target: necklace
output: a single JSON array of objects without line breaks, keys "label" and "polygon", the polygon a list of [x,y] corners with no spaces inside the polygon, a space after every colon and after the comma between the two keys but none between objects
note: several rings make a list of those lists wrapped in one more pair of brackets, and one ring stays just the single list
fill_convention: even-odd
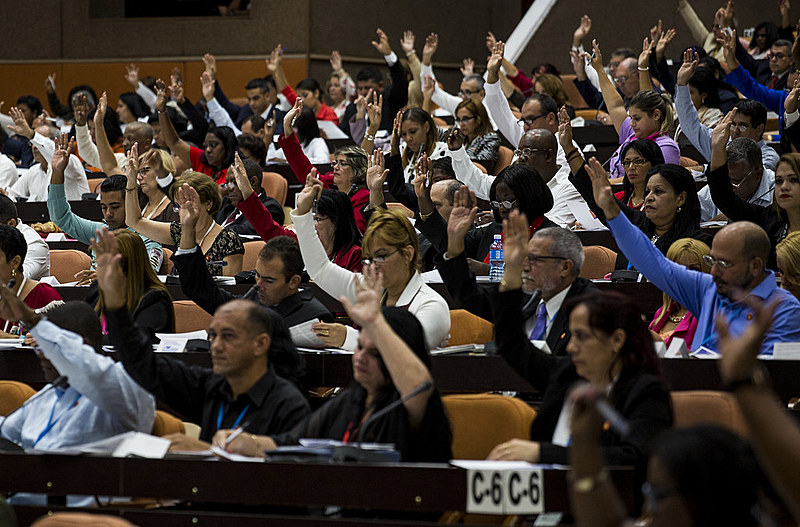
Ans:
[{"label": "necklace", "polygon": [[[146,217],[145,219],[152,219],[156,212],[159,208],[164,202],[167,198],[165,194],[161,200]],[[145,206],[142,211],[142,215],[144,215],[145,211],[149,205],[150,204],[148,201],[148,205]]]},{"label": "necklace", "polygon": [[206,232],[201,239],[198,245],[202,248],[203,243],[206,238],[216,224],[213,220],[212,220],[211,224]]}]

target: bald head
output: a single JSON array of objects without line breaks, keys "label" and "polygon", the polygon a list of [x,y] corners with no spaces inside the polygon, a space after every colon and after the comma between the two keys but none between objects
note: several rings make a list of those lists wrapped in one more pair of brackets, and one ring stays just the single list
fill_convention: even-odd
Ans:
[{"label": "bald head", "polygon": [[546,183],[555,175],[559,168],[556,162],[556,158],[558,150],[558,145],[555,135],[548,129],[537,128],[526,131],[523,135],[518,146],[519,153],[517,162],[533,168],[538,172]]},{"label": "bald head", "polygon": [[135,121],[127,125],[123,134],[123,147],[126,155],[134,143],[137,143],[140,155],[150,149],[154,136],[153,128],[149,124]]},{"label": "bald head", "polygon": [[214,315],[235,314],[240,314],[244,316],[249,330],[254,334],[265,333],[270,336],[272,332],[272,321],[266,308],[250,300],[236,299],[225,303],[216,310]]},{"label": "bald head", "polygon": [[718,238],[722,237],[722,241],[731,241],[735,244],[739,245],[741,249],[740,254],[746,258],[761,258],[763,263],[766,263],[771,250],[771,242],[766,232],[758,225],[754,223],[746,221],[737,221],[726,226],[715,236],[713,244],[716,244]]},{"label": "bald head", "polygon": [[770,241],[764,230],[759,226],[750,222],[741,221],[732,223],[725,227],[714,237],[710,255],[713,261],[710,272],[717,288],[717,292],[733,300],[742,294],[746,294],[762,281],[767,276],[764,271],[766,262],[769,256],[771,247]]},{"label": "bald head", "polygon": [[615,72],[615,80],[620,91],[624,96],[629,99],[639,92],[638,67],[637,59],[628,57],[620,63]]}]

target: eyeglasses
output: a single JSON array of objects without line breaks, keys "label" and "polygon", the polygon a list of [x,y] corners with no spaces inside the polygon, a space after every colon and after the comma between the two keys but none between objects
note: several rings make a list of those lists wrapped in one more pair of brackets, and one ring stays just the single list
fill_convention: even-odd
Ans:
[{"label": "eyeglasses", "polygon": [[548,256],[536,255],[531,253],[527,255],[527,260],[529,264],[534,265],[541,263],[543,263],[547,260],[567,260],[568,258],[557,256]]},{"label": "eyeglasses", "polygon": [[643,166],[649,162],[648,160],[640,158],[635,159],[627,159],[622,161],[621,164],[623,168],[638,167],[636,168]]},{"label": "eyeglasses", "polygon": [[497,209],[504,208],[508,210],[512,209],[516,204],[518,200],[514,199],[513,201],[502,200],[502,201],[490,201],[492,208]]},{"label": "eyeglasses", "polygon": [[615,83],[620,84],[622,84],[626,82],[629,78],[628,76],[620,76],[614,78]]},{"label": "eyeglasses", "polygon": [[747,180],[750,175],[755,171],[751,170],[750,172],[745,175],[742,179],[737,182],[730,181],[733,188],[737,189],[743,184],[745,180]]},{"label": "eyeglasses", "polygon": [[702,259],[709,267],[713,267],[716,263],[721,269],[728,269],[735,265],[739,262],[732,262],[727,260],[721,259],[717,259],[709,255],[703,255]]},{"label": "eyeglasses", "polygon": [[459,96],[464,97],[469,97],[476,94],[480,93],[481,90],[473,90],[465,89],[458,92]]},{"label": "eyeglasses", "polygon": [[788,57],[786,56],[788,55],[778,52],[780,53],[776,53],[772,54],[773,53],[768,54],[769,58],[769,60],[774,60],[772,59],[778,60],[782,60]]},{"label": "eyeglasses", "polygon": [[342,168],[344,168],[352,166],[351,162],[345,161],[339,161],[335,160],[331,162],[331,166],[334,167],[339,166]]},{"label": "eyeglasses", "polygon": [[143,166],[139,168],[137,173],[139,176],[143,176],[147,174],[151,169],[151,167],[147,166]]},{"label": "eyeglasses", "polygon": [[542,117],[546,116],[550,112],[546,112],[533,116],[524,116],[517,121],[520,124],[527,125],[531,125],[537,120]]},{"label": "eyeglasses", "polygon": [[747,130],[751,128],[751,125],[747,123],[741,123],[743,122],[738,123],[738,124],[734,122],[731,128],[733,130],[737,130],[742,133],[746,132]]},{"label": "eyeglasses", "polygon": [[369,256],[363,259],[362,262],[363,265],[369,265],[375,263],[384,263],[389,257],[398,252],[399,252],[399,248],[393,251],[380,255]]},{"label": "eyeglasses", "polygon": [[549,148],[545,149],[527,148],[522,148],[514,151],[514,155],[519,158],[520,157],[526,157],[530,156],[535,153],[542,152],[547,152],[553,150]]},{"label": "eyeglasses", "polygon": [[219,185],[222,190],[230,190],[236,188],[236,184],[235,181],[230,181]]},{"label": "eyeglasses", "polygon": [[465,116],[460,118],[456,117],[455,119],[455,123],[456,122],[463,125],[476,118],[476,116]]}]

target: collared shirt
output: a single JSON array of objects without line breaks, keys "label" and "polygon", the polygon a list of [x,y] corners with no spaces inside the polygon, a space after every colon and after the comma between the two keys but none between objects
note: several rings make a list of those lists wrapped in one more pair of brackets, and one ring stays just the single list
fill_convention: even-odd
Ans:
[{"label": "collared shirt", "polygon": [[297,425],[309,412],[309,406],[303,394],[289,381],[278,376],[272,367],[246,392],[234,399],[230,386],[223,376],[214,373],[212,369],[189,365],[181,361],[157,355],[153,352],[147,332],[135,325],[127,308],[106,312],[111,341],[125,368],[139,384],[187,419],[201,425],[200,439],[209,442],[219,428],[231,428],[236,423],[250,422],[246,431],[256,434],[268,435],[288,430]]},{"label": "collared shirt", "polygon": [[[727,319],[732,336],[740,335],[751,322],[753,314],[745,305],[734,302],[719,293],[711,275],[690,270],[669,260],[654,246],[643,232],[632,225],[624,214],[619,214],[607,222],[621,250],[632,264],[649,280],[669,296],[696,316],[698,320],[698,326],[693,341],[693,348],[698,349],[701,345],[713,350],[717,349],[718,337],[714,322],[718,314],[723,313]],[[761,347],[761,354],[772,355],[775,342],[800,342],[800,302],[789,292],[777,287],[774,272],[767,270],[763,280],[747,294],[769,301],[776,297],[780,299],[771,328],[767,333]]]},{"label": "collared shirt", "polygon": [[[572,282],[561,291],[555,295],[549,300],[545,302],[540,300],[539,305],[543,302],[545,303],[547,314],[547,323],[544,334],[540,340],[544,340],[548,337],[553,321],[557,315],[573,284]],[[534,315],[525,321],[525,330],[527,335],[530,335],[536,321],[535,313],[537,313],[539,308],[537,304],[537,308],[533,311]]]},{"label": "collared shirt", "polygon": [[[775,174],[771,169],[764,168],[763,174],[758,187],[747,201],[749,203],[761,206],[768,206],[772,204]],[[722,213],[713,202],[711,195],[710,187],[706,184],[698,193],[701,209],[701,221],[708,221]]]}]

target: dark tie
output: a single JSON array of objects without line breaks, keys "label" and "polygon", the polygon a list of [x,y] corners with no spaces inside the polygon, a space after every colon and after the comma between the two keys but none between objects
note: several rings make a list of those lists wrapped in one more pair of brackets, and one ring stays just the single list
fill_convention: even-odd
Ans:
[{"label": "dark tie", "polygon": [[530,334],[530,340],[542,340],[546,329],[548,316],[545,302],[541,302],[538,308],[535,324]]},{"label": "dark tie", "polygon": [[223,227],[224,227],[232,223],[236,218],[238,214],[238,209],[234,209],[234,210],[226,219],[223,225]]},{"label": "dark tie", "polygon": [[777,75],[773,75],[770,83],[768,87],[769,88],[774,90],[778,81],[778,77]]}]

